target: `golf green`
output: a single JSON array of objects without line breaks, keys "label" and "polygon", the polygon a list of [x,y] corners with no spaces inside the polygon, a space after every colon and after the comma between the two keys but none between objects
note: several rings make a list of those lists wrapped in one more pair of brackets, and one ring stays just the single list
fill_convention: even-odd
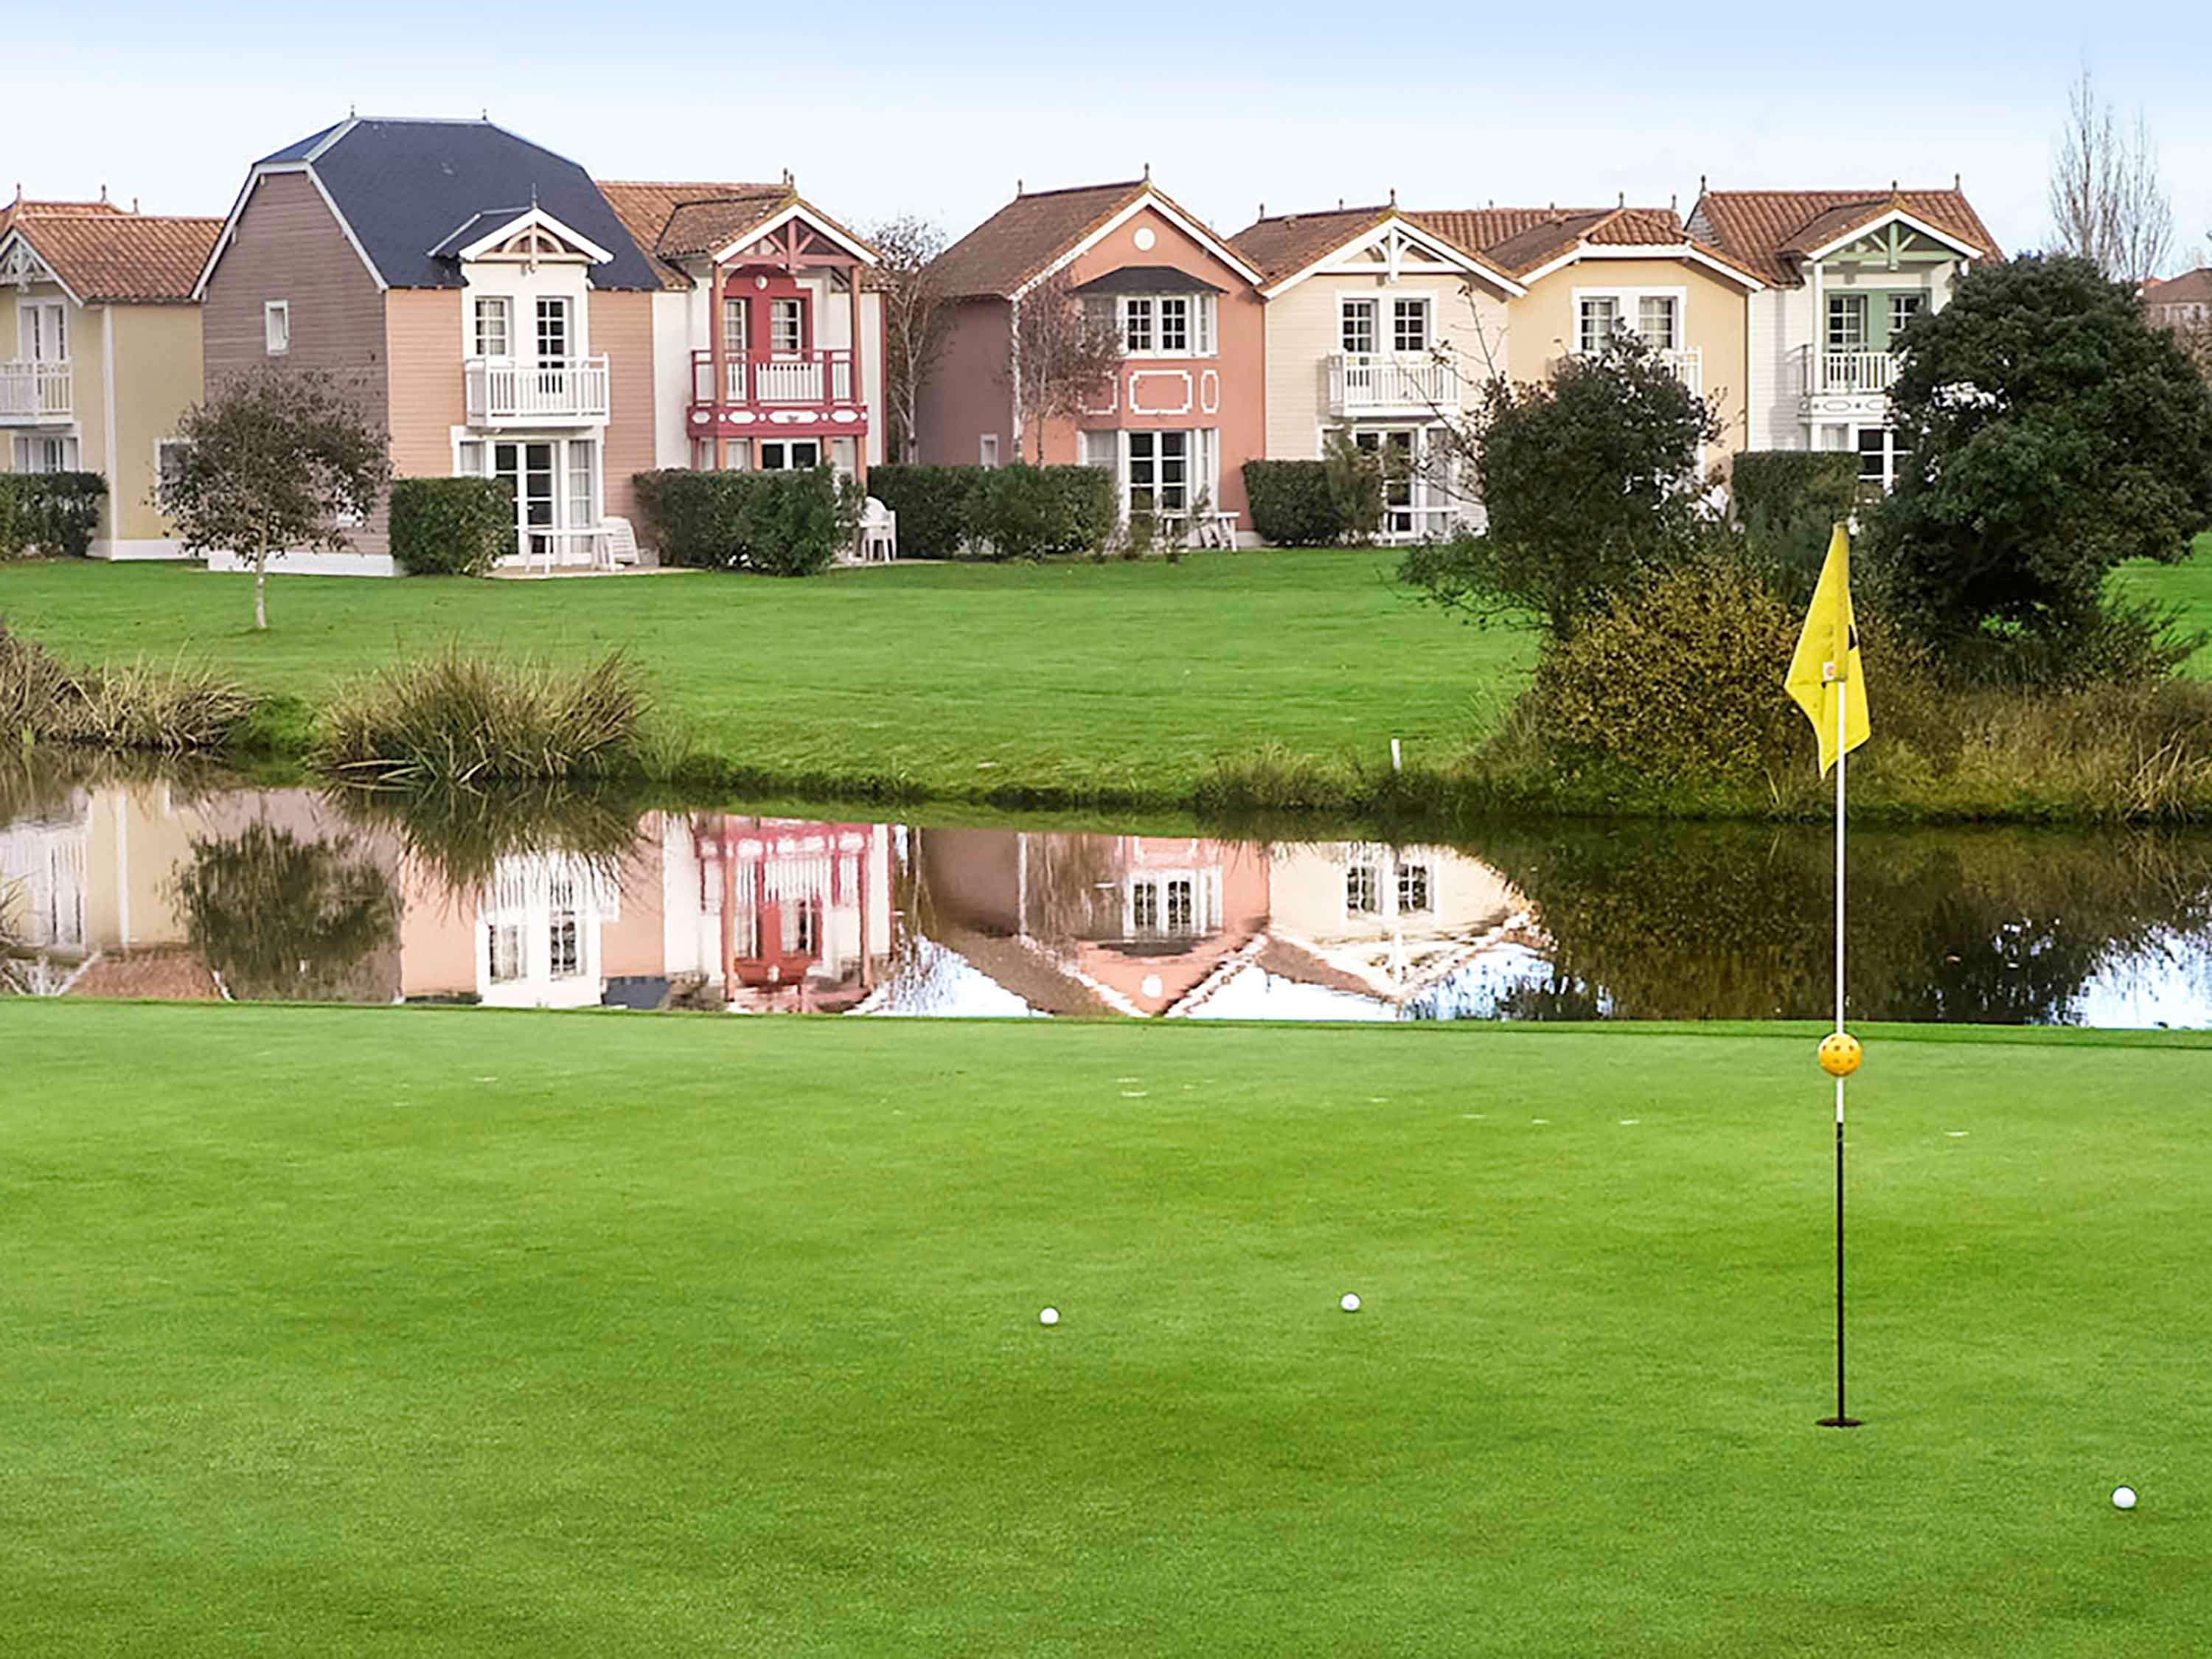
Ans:
[{"label": "golf green", "polygon": [[2212,1622],[2212,1415],[2202,1396],[2212,1315],[2201,1197],[2212,1183],[2212,1042],[1874,1030],[1851,1098],[1853,1432],[1814,1426],[1832,1403],[1831,1105],[1808,1032],[959,1024],[13,1002],[1,1006],[0,1254],[8,1261],[0,1625],[9,1653],[1386,1655],[2179,1654]]}]

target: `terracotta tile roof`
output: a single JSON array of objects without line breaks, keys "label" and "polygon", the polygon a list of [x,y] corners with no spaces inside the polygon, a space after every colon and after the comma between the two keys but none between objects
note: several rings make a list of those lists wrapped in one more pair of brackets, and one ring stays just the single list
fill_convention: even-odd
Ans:
[{"label": "terracotta tile roof", "polygon": [[1237,252],[1271,282],[1297,271],[1382,222],[1396,210],[1388,206],[1371,206],[1262,217],[1228,240]]},{"label": "terracotta tile roof", "polygon": [[1420,210],[1409,216],[1461,246],[1472,247],[1512,276],[1523,276],[1583,243],[1596,246],[1688,248],[1738,270],[1745,270],[1744,262],[1689,233],[1674,210],[1623,205],[1608,208],[1486,208],[1476,210]]},{"label": "terracotta tile roof", "polygon": [[1139,180],[1021,194],[946,250],[933,263],[943,291],[956,297],[1009,296],[1152,187]]},{"label": "terracotta tile roof", "polygon": [[20,194],[14,200],[0,204],[0,237],[6,234],[16,216],[58,212],[121,214],[124,210],[119,207],[105,200],[81,202],[22,198]]},{"label": "terracotta tile roof", "polygon": [[1705,191],[1692,212],[1691,228],[1771,283],[1797,287],[1804,282],[1798,267],[1802,255],[1899,208],[1995,258],[2002,251],[1960,189],[1929,190]]},{"label": "terracotta tile roof", "polygon": [[2212,267],[2197,269],[2165,280],[2154,280],[2144,285],[2141,297],[2146,305],[2186,303],[2212,304]]},{"label": "terracotta tile roof", "polygon": [[225,222],[219,218],[134,215],[100,206],[46,210],[25,203],[12,214],[10,225],[82,302],[188,302]]},{"label": "terracotta tile roof", "polygon": [[644,181],[601,181],[599,188],[666,288],[680,289],[692,286],[689,277],[659,252],[662,234],[678,210],[692,204],[784,197],[787,192],[785,185],[763,183]]}]

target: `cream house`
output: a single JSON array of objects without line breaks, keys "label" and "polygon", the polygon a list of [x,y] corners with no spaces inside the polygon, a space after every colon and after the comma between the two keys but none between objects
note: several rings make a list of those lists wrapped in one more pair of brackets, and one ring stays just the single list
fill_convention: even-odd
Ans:
[{"label": "cream house", "polygon": [[194,283],[221,227],[216,219],[142,215],[109,204],[24,201],[0,209],[0,351],[15,351],[0,367],[0,470],[19,472],[88,471],[102,475],[109,488],[91,551],[101,558],[179,557],[173,528],[153,503],[156,482],[179,416],[202,395],[200,311],[191,298]]},{"label": "cream house", "polygon": [[1480,514],[1449,465],[1444,434],[1474,405],[1486,380],[1506,371],[1507,307],[1528,291],[1510,275],[1392,205],[1261,217],[1231,240],[1262,276],[1261,293],[1267,304],[1267,455],[1278,459],[1320,458],[1334,433],[1387,459],[1382,537],[1394,542],[1440,536]]},{"label": "cream house", "polygon": [[1996,246],[1955,181],[1952,189],[1900,191],[1701,191],[1690,229],[1762,278],[1749,306],[1748,447],[1762,449],[1820,449],[1856,453],[1862,480],[1886,489],[1894,477],[1899,452],[1889,420],[1888,393],[1899,369],[1895,344],[1913,318],[1943,307],[1959,277],[1976,260],[1997,257]]}]

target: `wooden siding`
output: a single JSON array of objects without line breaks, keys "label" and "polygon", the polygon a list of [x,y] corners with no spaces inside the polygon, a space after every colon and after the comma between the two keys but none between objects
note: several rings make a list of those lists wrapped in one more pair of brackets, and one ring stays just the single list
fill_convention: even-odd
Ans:
[{"label": "wooden siding", "polygon": [[918,460],[927,465],[976,465],[981,434],[997,434],[1002,463],[1013,462],[1018,447],[1011,426],[1012,391],[1009,378],[1009,307],[1002,299],[963,300],[952,307],[945,344],[917,399]]},{"label": "wooden siding", "polygon": [[640,291],[592,292],[589,299],[591,349],[609,359],[609,418],[603,453],[605,514],[635,519],[633,477],[656,465],[653,293]]},{"label": "wooden siding", "polygon": [[453,428],[465,422],[465,394],[463,360],[462,291],[456,289],[392,289],[385,295],[386,333],[388,347],[388,407],[393,470],[396,477],[449,477],[454,471]]}]

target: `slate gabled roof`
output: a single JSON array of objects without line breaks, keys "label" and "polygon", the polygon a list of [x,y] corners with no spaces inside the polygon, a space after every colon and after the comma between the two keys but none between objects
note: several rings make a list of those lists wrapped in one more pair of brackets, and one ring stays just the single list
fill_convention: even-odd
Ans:
[{"label": "slate gabled roof", "polygon": [[487,121],[353,118],[285,147],[256,163],[256,169],[307,167],[320,184],[377,274],[391,288],[442,289],[462,285],[459,261],[433,253],[473,216],[519,204],[533,205],[615,255],[611,262],[590,268],[589,281],[598,289],[648,289],[662,287],[660,276],[635,244],[607,199],[581,167]]},{"label": "slate gabled roof", "polygon": [[87,305],[116,302],[178,303],[190,301],[198,279],[224,222],[216,218],[130,214],[99,204],[62,204],[58,208],[26,202],[12,211],[0,237],[16,232],[79,301]]},{"label": "slate gabled roof", "polygon": [[1799,261],[1808,252],[1899,209],[1991,258],[2002,257],[1998,245],[1960,189],[1869,190],[1705,191],[1692,214],[1691,227],[1771,283],[1787,286],[1802,285]]}]

